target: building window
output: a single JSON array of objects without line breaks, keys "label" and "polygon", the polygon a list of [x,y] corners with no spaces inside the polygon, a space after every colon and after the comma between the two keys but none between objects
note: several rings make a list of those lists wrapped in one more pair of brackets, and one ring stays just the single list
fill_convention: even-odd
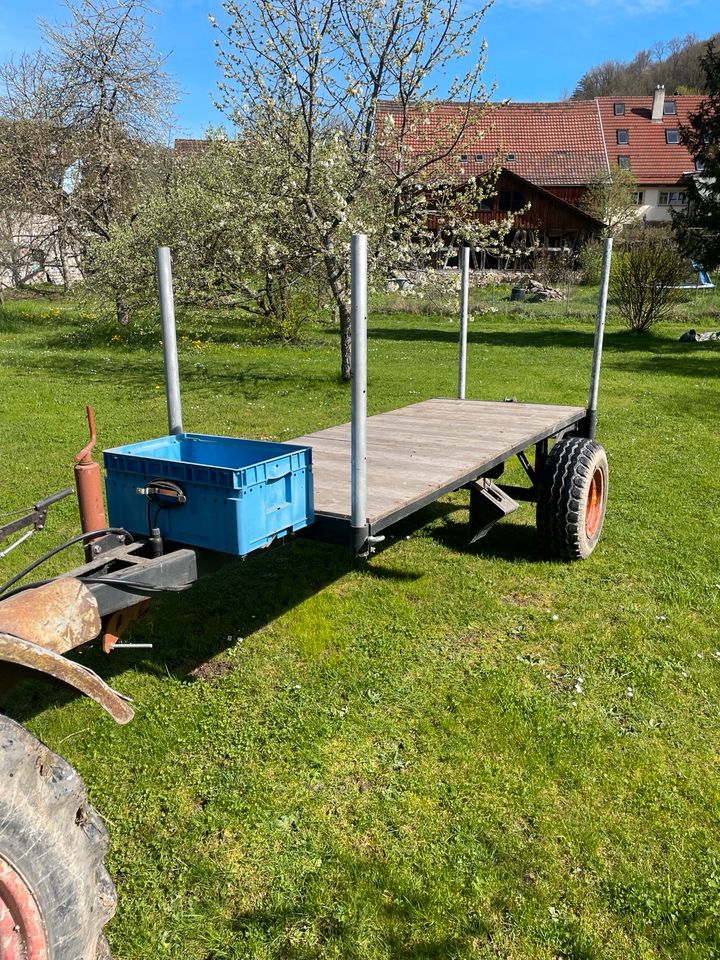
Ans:
[{"label": "building window", "polygon": [[659,191],[659,206],[683,206],[686,202],[686,194],[681,191]]},{"label": "building window", "polygon": [[699,159],[696,159],[694,163],[696,173],[697,172],[701,172],[705,169],[705,165],[703,161]]},{"label": "building window", "polygon": [[625,103],[614,103],[614,116],[625,116]]},{"label": "building window", "polygon": [[484,154],[483,153],[479,153],[475,155],[475,161],[479,163],[483,162],[485,158]]},{"label": "building window", "polygon": [[642,205],[644,202],[644,191],[632,191],[631,196],[632,202],[636,205]]},{"label": "building window", "polygon": [[667,116],[675,116],[677,112],[676,109],[676,105],[675,101],[666,100],[664,103],[663,114]]},{"label": "building window", "polygon": [[617,163],[619,168],[624,169],[630,169],[630,157],[626,155],[619,155],[617,158]]},{"label": "building window", "polygon": [[506,153],[505,156],[505,161],[510,162],[511,162],[515,161],[516,157],[515,153]]},{"label": "building window", "polygon": [[629,136],[628,129],[621,128],[616,130],[616,141],[618,145],[627,145],[629,142]]},{"label": "building window", "polygon": [[459,162],[467,162],[468,158],[467,154],[464,153],[459,156]]},{"label": "building window", "polygon": [[679,131],[678,129],[666,129],[665,134],[666,144],[677,144],[680,142]]}]

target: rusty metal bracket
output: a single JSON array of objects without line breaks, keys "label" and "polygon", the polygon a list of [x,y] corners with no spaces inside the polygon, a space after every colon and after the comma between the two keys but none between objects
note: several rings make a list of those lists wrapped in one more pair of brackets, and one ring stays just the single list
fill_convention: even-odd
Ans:
[{"label": "rusty metal bracket", "polygon": [[125,724],[133,718],[134,712],[129,703],[94,673],[87,668],[58,654],[51,650],[18,636],[0,632],[0,660],[32,669],[52,676],[74,687],[97,702],[101,706],[120,724]]},{"label": "rusty metal bracket", "polygon": [[125,700],[87,667],[65,658],[62,654],[97,637],[101,629],[101,621],[97,602],[89,588],[75,578],[61,578],[40,587],[17,594],[0,603],[0,660],[45,673],[69,684],[95,700],[119,723],[123,724],[132,719],[133,711]]},{"label": "rusty metal bracket", "polygon": [[149,600],[144,600],[134,605],[121,609],[110,615],[106,624],[102,644],[104,653],[109,653],[130,624],[143,616],[149,607]]}]

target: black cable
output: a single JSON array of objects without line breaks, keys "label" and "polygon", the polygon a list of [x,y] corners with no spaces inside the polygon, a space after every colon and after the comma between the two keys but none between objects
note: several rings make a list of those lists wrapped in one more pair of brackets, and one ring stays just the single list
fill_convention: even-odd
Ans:
[{"label": "black cable", "polygon": [[157,507],[155,514],[154,523],[153,521],[152,529],[155,529],[157,527],[159,515],[162,510],[167,508],[168,504],[164,504],[160,503]]},{"label": "black cable", "polygon": [[[160,512],[164,509],[168,509],[182,506],[182,502],[169,500],[165,501],[160,499],[163,495],[162,489],[158,489],[151,492],[146,493],[147,501],[147,516],[148,536],[152,538],[154,529],[156,528]],[[184,492],[180,486],[172,481],[162,477],[157,477],[147,482],[146,487],[149,488],[156,487],[160,488],[165,487],[184,499]],[[152,504],[157,504],[154,521],[151,520]]]},{"label": "black cable", "polygon": [[87,539],[107,534],[123,535],[128,543],[134,543],[132,535],[123,528],[117,527],[109,528],[109,527],[93,531],[89,531],[78,535],[62,543],[44,554],[32,562],[0,586],[0,595],[39,566],[60,552]]},{"label": "black cable", "polygon": [[23,584],[11,590],[8,590],[2,598],[3,601],[9,599],[17,594],[29,589],[32,589],[46,585],[46,584],[57,578],[48,578],[43,580],[33,581],[26,584]]},{"label": "black cable", "polygon": [[[181,592],[188,589],[194,584],[190,582],[168,586],[160,586],[147,584],[137,581],[115,579],[110,576],[102,577],[81,576],[79,579],[85,584],[106,584],[121,589],[127,587],[132,590],[148,593]],[[64,579],[64,574],[58,577],[35,581],[21,585],[7,592],[2,600],[6,600],[24,591],[41,587],[57,579]]]},{"label": "black cable", "polygon": [[192,586],[192,582],[170,585],[154,585],[136,581],[117,579],[109,577],[81,577],[81,582],[85,584],[105,584],[122,589],[127,588],[143,593],[151,593],[180,592],[188,589]]}]

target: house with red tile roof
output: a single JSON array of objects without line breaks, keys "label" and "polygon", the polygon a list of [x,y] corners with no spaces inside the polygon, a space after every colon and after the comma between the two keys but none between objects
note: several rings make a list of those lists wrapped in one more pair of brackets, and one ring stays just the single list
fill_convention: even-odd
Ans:
[{"label": "house with red tile roof", "polygon": [[378,107],[379,164],[391,167],[400,155],[407,167],[417,166],[424,157],[443,155],[441,162],[432,165],[431,172],[440,179],[455,181],[459,186],[494,169],[499,169],[495,196],[484,202],[476,218],[482,222],[498,221],[510,211],[530,206],[514,219],[514,231],[531,234],[545,247],[552,250],[574,250],[603,229],[603,224],[578,208],[588,182],[601,169],[607,169],[607,158],[596,106],[591,102],[564,102],[501,104],[482,112],[453,101],[412,108],[405,115],[395,102],[381,102]]},{"label": "house with red tile roof", "polygon": [[188,157],[186,156],[202,155],[208,148],[210,141],[205,139],[176,138],[174,142],[174,151],[179,156]]},{"label": "house with red tile roof", "polygon": [[[671,220],[671,211],[685,204],[684,182],[694,173],[694,164],[686,147],[681,143],[679,127],[698,109],[702,96],[667,96],[660,86],[653,96],[502,104],[471,114],[462,136],[441,163],[443,174],[460,183],[481,175],[495,165],[514,174],[574,207],[580,206],[590,181],[600,172],[612,174],[614,169],[626,167],[633,171],[639,187],[634,197],[639,217],[651,224]],[[421,108],[403,124],[401,108],[393,102],[383,102],[378,108],[378,129],[385,141],[389,129],[390,156],[398,152],[392,148],[392,130],[395,125],[408,155],[423,155],[454,136],[453,128],[468,111],[467,104],[443,103]],[[552,228],[545,217],[526,216],[524,225],[549,235],[550,245],[566,246],[577,235],[578,225],[567,222],[567,232],[557,226],[563,208],[556,209]],[[379,152],[388,156],[387,140]]]},{"label": "house with red tile roof", "polygon": [[[455,101],[412,106],[404,113],[396,102],[384,101],[377,105],[378,164],[390,168],[399,162],[418,167],[424,157],[443,157],[427,172],[460,185],[493,169],[499,169],[495,198],[489,198],[477,215],[482,222],[499,221],[508,211],[528,207],[515,218],[514,231],[532,234],[550,250],[576,250],[586,239],[601,232],[604,225],[580,209],[589,183],[601,172],[611,174],[618,168],[629,167],[637,181],[636,201],[638,218],[652,224],[671,220],[672,212],[686,203],[684,184],[695,171],[692,158],[680,139],[680,128],[700,106],[702,96],[666,96],[664,88],[659,86],[653,96],[616,97],[550,102],[496,104],[484,109]],[[177,139],[174,151],[181,156],[201,155],[209,141]]]},{"label": "house with red tile roof", "polygon": [[686,204],[685,183],[696,172],[693,159],[681,141],[679,125],[687,125],[691,114],[696,113],[703,99],[701,96],[666,96],[664,87],[658,87],[652,97],[602,97],[596,99],[608,158],[608,168],[611,172],[619,167],[626,167],[633,171],[639,189],[635,196],[639,216],[651,223],[670,221],[673,210],[681,208]]}]

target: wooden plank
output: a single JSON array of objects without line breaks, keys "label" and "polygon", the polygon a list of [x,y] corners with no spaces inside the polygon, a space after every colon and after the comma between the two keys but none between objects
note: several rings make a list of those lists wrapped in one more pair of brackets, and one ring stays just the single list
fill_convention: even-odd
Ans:
[{"label": "wooden plank", "polygon": [[[380,455],[391,455],[408,459],[416,458],[420,460],[428,459],[437,464],[438,452],[459,463],[467,463],[468,457],[465,445],[457,438],[448,439],[429,436],[422,438],[413,437],[407,439],[402,447],[396,431],[383,436],[376,436],[373,431],[373,436],[368,437],[368,448]],[[336,455],[341,458],[349,454],[350,440],[318,439],[307,436],[291,442],[313,446],[313,450],[322,452],[329,457]],[[471,446],[474,454],[491,454],[495,451],[505,449],[507,445],[504,438],[497,442],[484,442],[467,438],[467,445]],[[471,460],[476,458],[470,455]],[[524,432],[519,437],[525,436]]]},{"label": "wooden plank", "polygon": [[[436,492],[459,486],[470,476],[478,476],[493,462],[506,459],[512,451],[530,446],[534,437],[550,435],[585,416],[584,408],[485,401],[466,401],[436,398],[370,417],[367,424],[368,490],[368,518],[371,524],[380,524],[393,515],[434,499]],[[347,423],[297,438],[289,442],[312,447],[316,512],[346,519],[350,512],[351,426]]]}]

